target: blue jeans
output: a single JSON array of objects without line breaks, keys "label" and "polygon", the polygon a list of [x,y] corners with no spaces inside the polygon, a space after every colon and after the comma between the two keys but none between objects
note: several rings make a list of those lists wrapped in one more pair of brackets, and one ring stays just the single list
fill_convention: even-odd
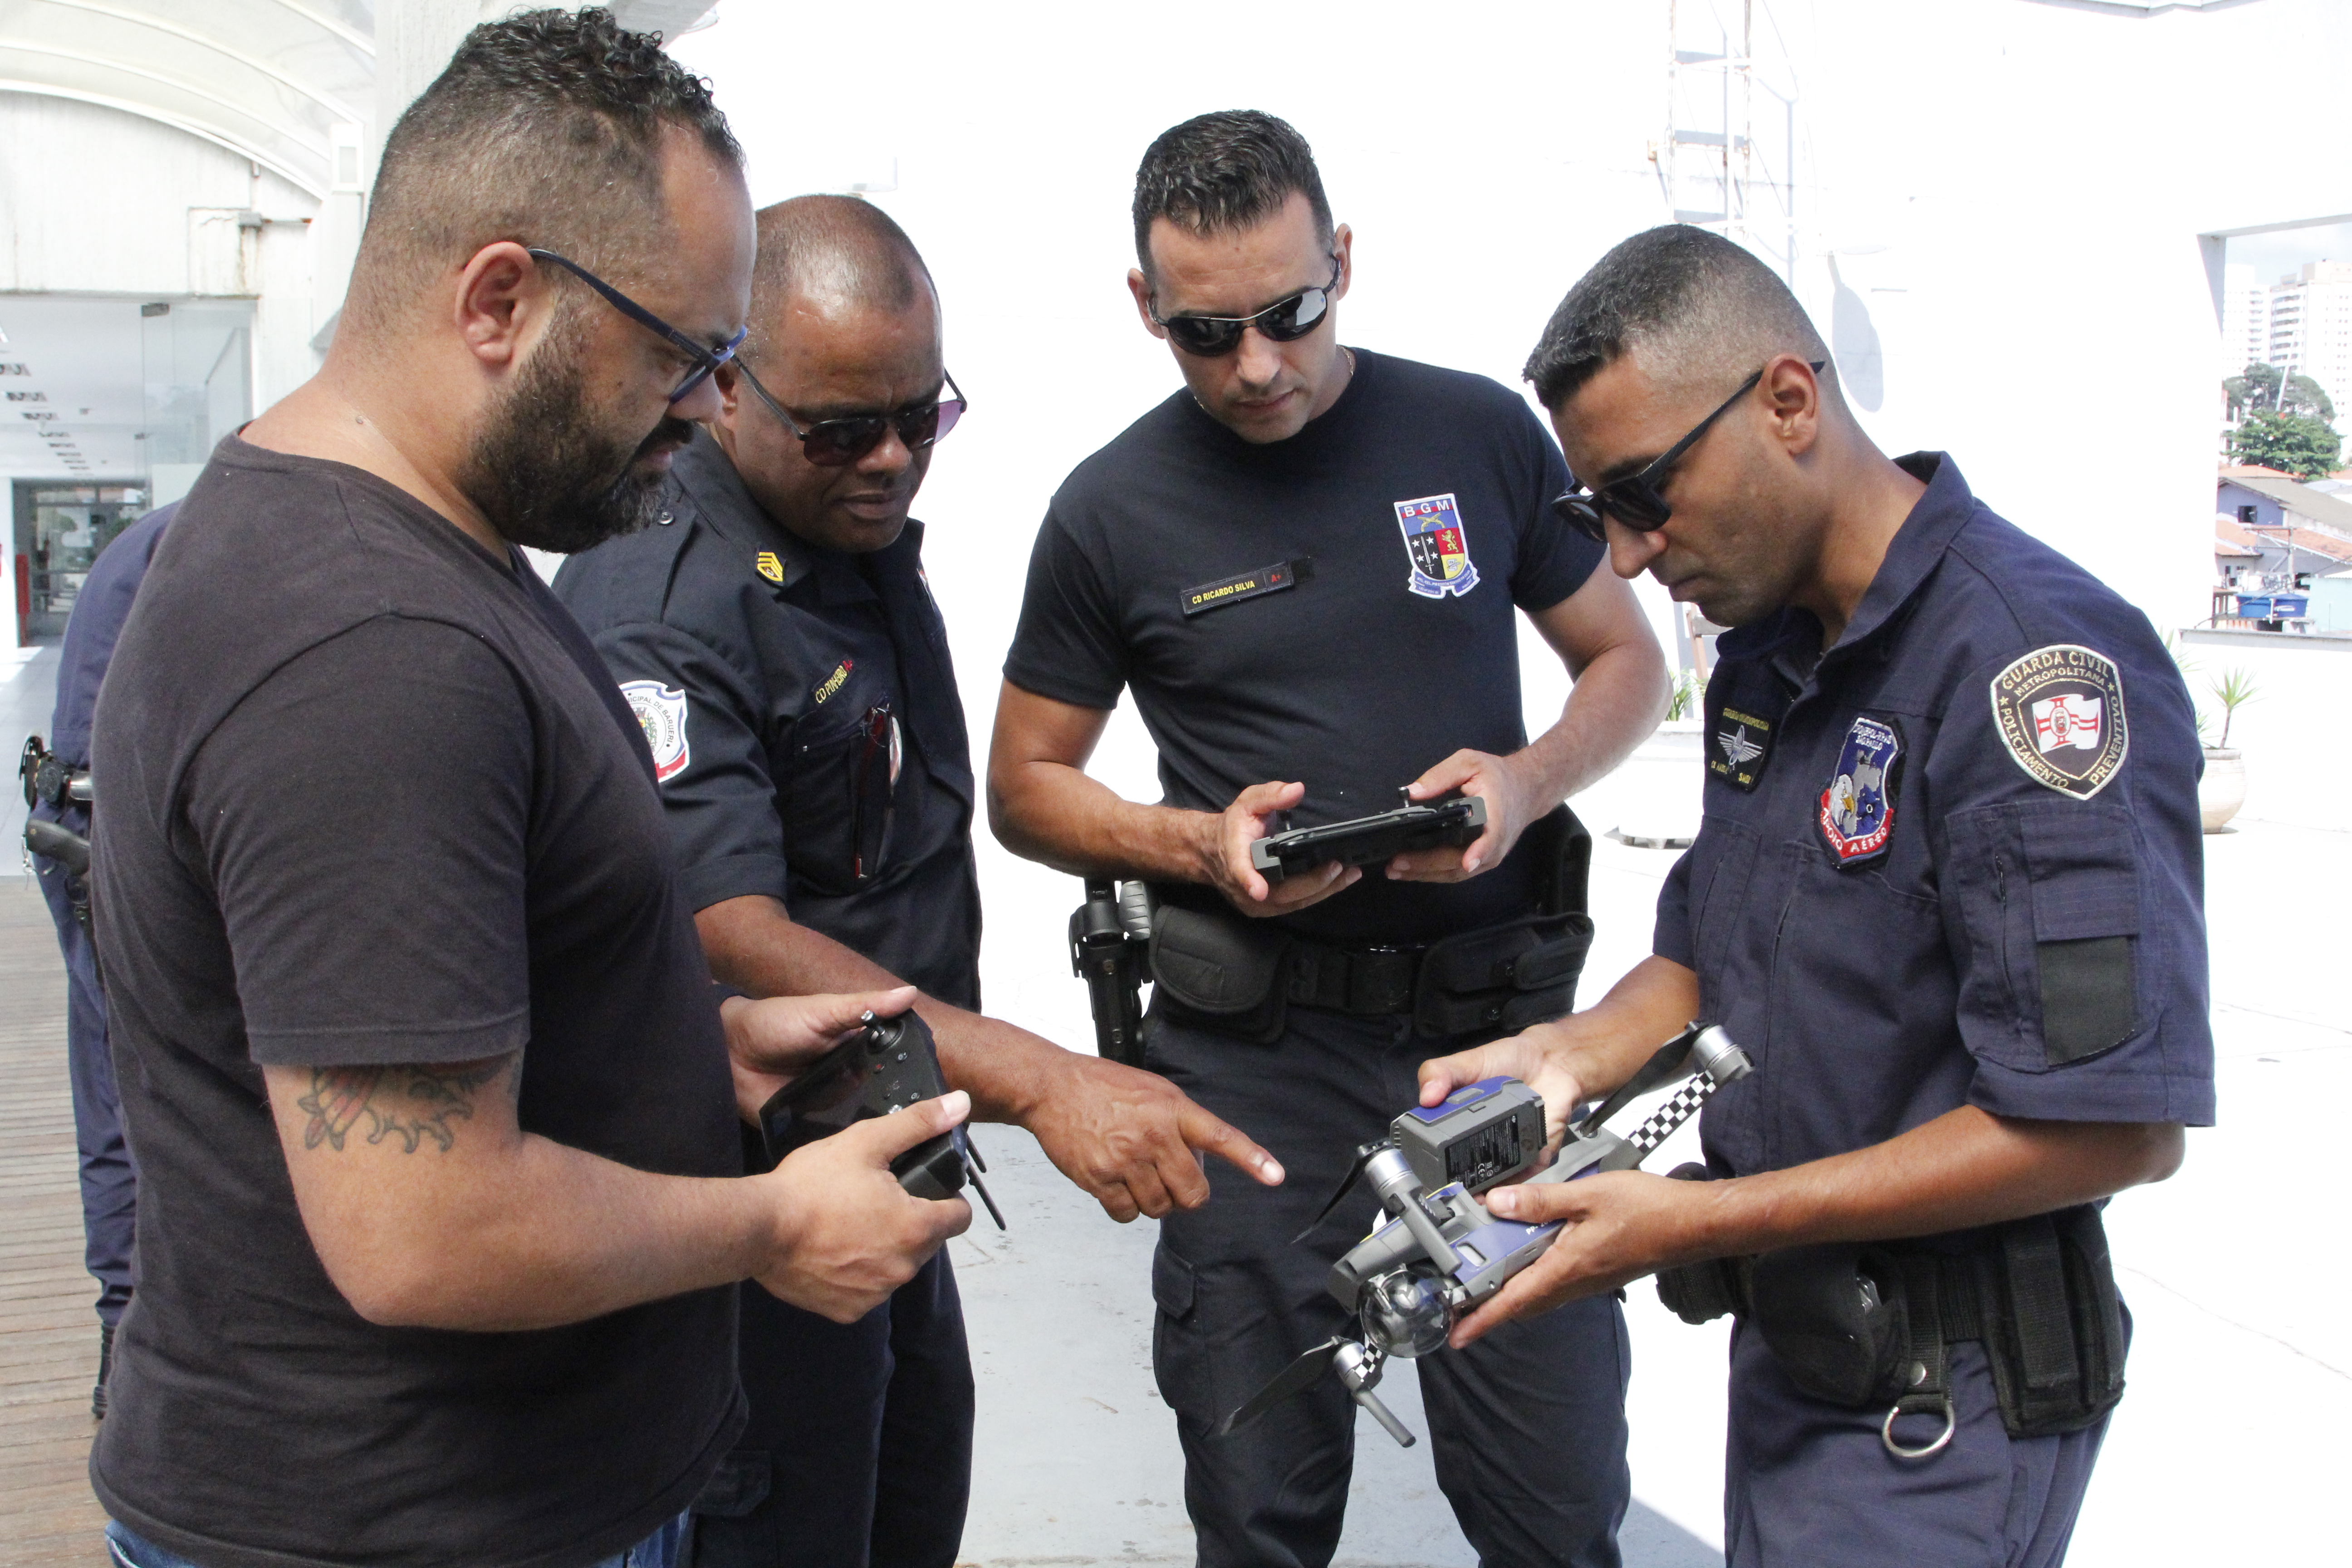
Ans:
[{"label": "blue jeans", "polygon": [[[682,1514],[666,1523],[635,1547],[593,1564],[592,1568],[677,1568],[682,1557],[689,1516]],[[116,1568],[204,1568],[201,1564],[151,1543],[111,1519],[106,1528],[110,1563]]]}]

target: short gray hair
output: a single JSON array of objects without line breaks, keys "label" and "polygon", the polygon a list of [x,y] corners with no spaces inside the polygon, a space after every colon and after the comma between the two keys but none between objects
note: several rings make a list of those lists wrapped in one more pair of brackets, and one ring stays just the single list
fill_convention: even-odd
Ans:
[{"label": "short gray hair", "polygon": [[1811,361],[1830,358],[1822,338],[1785,283],[1754,255],[1723,237],[1685,224],[1654,227],[1620,243],[1575,284],[1552,315],[1522,373],[1547,408],[1556,409],[1608,364],[1632,352],[1658,381],[1670,387],[1699,383],[1729,384],[1780,353],[1796,353]]}]

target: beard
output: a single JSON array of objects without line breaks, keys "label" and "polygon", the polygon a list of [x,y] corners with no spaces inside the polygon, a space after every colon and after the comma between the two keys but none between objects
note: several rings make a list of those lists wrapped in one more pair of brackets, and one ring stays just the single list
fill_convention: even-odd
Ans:
[{"label": "beard", "polygon": [[693,426],[666,415],[653,431],[634,446],[596,423],[581,360],[582,333],[559,321],[521,369],[512,392],[495,411],[469,453],[467,493],[500,534],[512,543],[562,554],[574,553],[648,525],[656,513],[663,474],[638,468],[638,461],[652,451],[686,445]]}]

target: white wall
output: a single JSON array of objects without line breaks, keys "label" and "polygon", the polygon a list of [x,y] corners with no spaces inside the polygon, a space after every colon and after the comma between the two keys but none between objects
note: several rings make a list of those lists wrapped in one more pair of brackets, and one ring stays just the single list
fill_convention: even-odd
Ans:
[{"label": "white wall", "polygon": [[[890,179],[898,188],[875,196],[923,247],[946,299],[949,361],[974,407],[936,461],[924,498],[931,576],[950,621],[976,746],[983,751],[1030,543],[1047,499],[1066,469],[1178,384],[1165,351],[1139,330],[1125,290],[1132,170],[1152,135],[1192,113],[1244,104],[1284,114],[1314,142],[1338,216],[1357,230],[1356,289],[1339,310],[1346,341],[1481,372],[1517,386],[1518,367],[1559,295],[1612,244],[1664,216],[1650,147],[1666,133],[1666,0],[1557,0],[1470,6],[1204,0],[1176,12],[1062,3],[986,9],[909,0],[878,44],[870,17],[850,11],[731,5],[676,51],[710,79],[750,153],[756,199]],[[2352,211],[2352,165],[2320,150],[2340,147],[2340,60],[2352,42],[2352,5],[2290,0],[2143,19],[2002,0],[1755,0],[1760,47],[1796,86],[1797,289],[1827,331],[1834,315],[1829,248],[1883,353],[1883,395],[1863,421],[1886,449],[1946,448],[1991,505],[2096,569],[2165,626],[2208,614],[2218,322],[2198,235],[2231,226]],[[982,847],[992,910],[1061,898],[1067,881]],[[1151,798],[1149,744],[1123,714],[1097,763],[1117,787]],[[1555,715],[1566,684],[1533,638],[1525,643],[1530,723]],[[2256,157],[2238,83],[2261,83],[2262,143],[2308,155]],[[991,983],[1022,972],[992,942]]]},{"label": "white wall", "polygon": [[[157,121],[117,110],[32,94],[0,92],[0,292],[94,294],[170,299],[205,295],[257,298],[255,409],[264,408],[311,374],[318,362],[308,342],[316,327],[310,220],[319,212],[318,199],[226,149]],[[236,214],[255,210],[272,221],[257,231],[238,228]]]},{"label": "white wall", "polygon": [[2209,739],[2219,732],[2221,710],[2211,689],[2235,670],[2252,679],[2255,696],[2238,710],[2229,727],[2230,745],[2242,751],[2248,777],[2244,818],[2342,832],[2347,828],[2346,779],[2352,776],[2352,726],[2346,723],[2347,694],[2352,694],[2352,637],[2293,636],[2211,629],[2183,634],[2179,652],[2198,710],[2211,721]]}]

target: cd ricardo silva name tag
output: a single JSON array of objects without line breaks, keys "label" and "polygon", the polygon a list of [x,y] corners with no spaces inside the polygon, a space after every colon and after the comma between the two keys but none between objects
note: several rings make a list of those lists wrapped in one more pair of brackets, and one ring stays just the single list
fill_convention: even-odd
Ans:
[{"label": "cd ricardo silva name tag", "polygon": [[1312,576],[1313,562],[1310,557],[1283,562],[1184,590],[1180,600],[1182,613],[1189,617],[1245,600],[1290,588]]}]

